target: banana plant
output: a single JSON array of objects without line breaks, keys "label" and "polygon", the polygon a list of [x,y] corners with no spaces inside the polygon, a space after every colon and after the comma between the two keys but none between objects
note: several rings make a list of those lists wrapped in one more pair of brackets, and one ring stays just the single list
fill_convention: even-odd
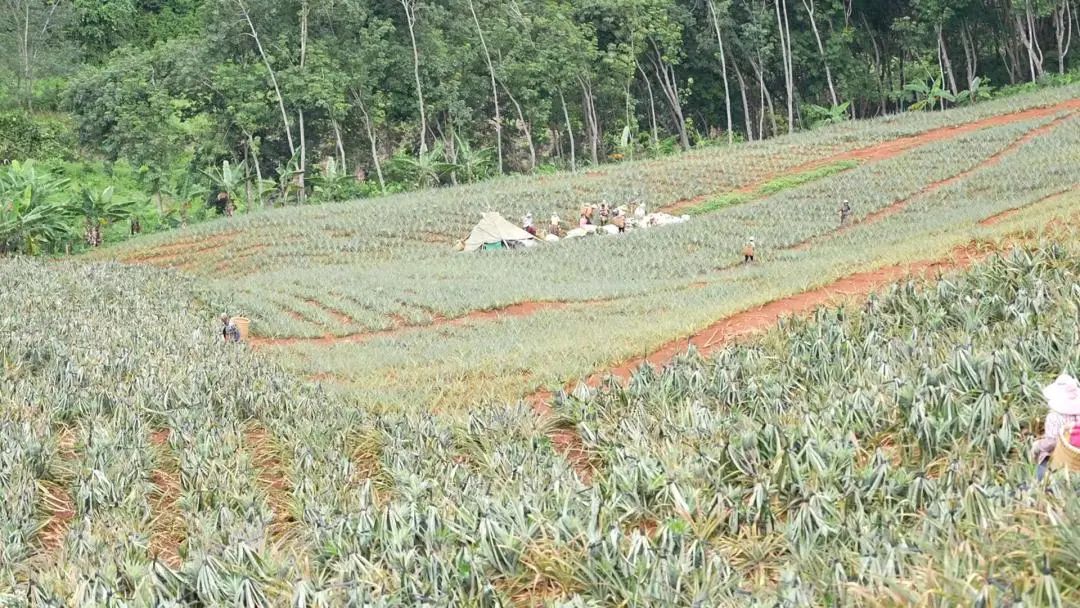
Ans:
[{"label": "banana plant", "polygon": [[127,199],[118,199],[115,195],[114,188],[110,186],[99,192],[83,188],[80,194],[78,207],[75,211],[83,220],[85,227],[84,237],[87,244],[91,247],[99,247],[103,241],[102,231],[108,224],[127,220],[133,215],[135,204],[133,200]]},{"label": "banana plant", "polygon": [[240,199],[247,180],[246,164],[242,162],[234,167],[228,160],[224,160],[220,168],[214,167],[203,170],[203,174],[210,178],[219,192],[218,199],[221,213],[227,216],[232,216],[237,209],[237,203]]}]

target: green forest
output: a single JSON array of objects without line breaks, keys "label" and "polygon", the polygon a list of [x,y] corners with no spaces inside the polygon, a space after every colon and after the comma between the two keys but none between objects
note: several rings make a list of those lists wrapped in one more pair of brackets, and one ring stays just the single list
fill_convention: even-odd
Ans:
[{"label": "green forest", "polygon": [[1071,0],[6,0],[0,6],[0,160],[0,251],[32,251],[88,246],[145,228],[160,229],[235,210],[346,199],[478,180],[502,174],[547,172],[662,155],[701,146],[753,141],[838,121],[953,107],[1022,89],[1075,80],[1074,35],[1080,36],[1080,1]]}]

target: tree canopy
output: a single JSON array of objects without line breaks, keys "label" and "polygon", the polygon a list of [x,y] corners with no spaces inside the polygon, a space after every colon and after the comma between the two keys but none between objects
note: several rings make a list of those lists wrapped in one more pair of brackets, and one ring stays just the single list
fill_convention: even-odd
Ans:
[{"label": "tree canopy", "polygon": [[335,173],[356,176],[383,191],[394,178],[414,181],[408,186],[466,181],[501,172],[530,172],[544,165],[567,167],[687,148],[705,141],[754,140],[839,120],[976,102],[997,87],[1038,81],[1069,72],[1073,34],[1080,31],[1079,0],[449,0],[7,0],[0,9],[0,109],[71,115],[83,149],[109,160],[125,159],[142,168],[151,195],[169,187],[162,175],[185,163],[193,175],[227,161],[278,188],[256,186],[252,198],[304,196],[332,159]]}]

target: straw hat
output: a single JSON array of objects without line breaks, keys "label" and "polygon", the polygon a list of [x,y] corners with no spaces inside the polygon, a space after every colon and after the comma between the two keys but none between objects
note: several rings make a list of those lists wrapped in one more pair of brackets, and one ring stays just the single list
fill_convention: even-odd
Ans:
[{"label": "straw hat", "polygon": [[1063,415],[1071,416],[1080,415],[1080,384],[1077,379],[1067,374],[1061,374],[1053,384],[1046,386],[1043,390],[1043,394],[1047,401],[1050,409]]}]

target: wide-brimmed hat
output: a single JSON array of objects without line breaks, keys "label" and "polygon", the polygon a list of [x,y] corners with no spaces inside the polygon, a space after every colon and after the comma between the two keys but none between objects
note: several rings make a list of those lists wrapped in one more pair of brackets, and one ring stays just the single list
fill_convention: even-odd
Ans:
[{"label": "wide-brimmed hat", "polygon": [[1043,389],[1043,394],[1047,401],[1050,409],[1064,415],[1080,415],[1080,381],[1068,374],[1062,374],[1054,382]]}]

